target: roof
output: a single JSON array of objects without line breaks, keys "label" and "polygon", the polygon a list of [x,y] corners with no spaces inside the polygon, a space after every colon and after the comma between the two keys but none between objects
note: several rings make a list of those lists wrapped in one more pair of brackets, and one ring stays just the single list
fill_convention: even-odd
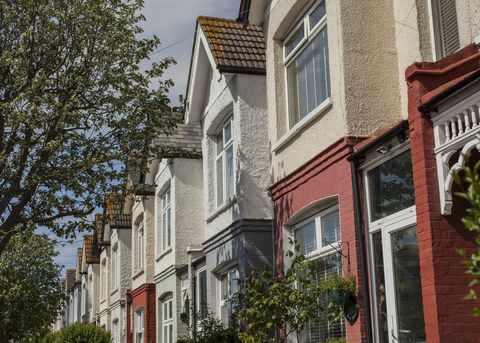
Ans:
[{"label": "roof", "polygon": [[186,124],[180,124],[172,131],[170,135],[162,135],[155,139],[155,145],[160,149],[159,158],[202,158],[201,143],[202,133],[200,123],[196,122],[190,122]]},{"label": "roof", "polygon": [[95,233],[97,237],[97,241],[99,245],[109,245],[110,241],[109,240],[109,235],[105,232],[106,230],[104,216],[103,214],[96,214],[95,217],[95,227],[96,225]]},{"label": "roof", "polygon": [[75,279],[76,269],[67,269],[66,272],[66,284],[67,292],[69,292],[74,288],[75,284]]},{"label": "roof", "polygon": [[83,252],[83,248],[78,248],[77,251],[77,260],[76,267],[79,273],[81,274],[82,270],[82,264]]},{"label": "roof", "polygon": [[90,235],[85,235],[84,238],[85,260],[86,264],[98,264],[100,261],[100,256],[98,246],[98,244],[95,238],[97,238],[92,234]]},{"label": "roof", "polygon": [[259,25],[247,25],[245,28],[242,22],[230,19],[199,16],[197,21],[205,35],[218,70],[221,72],[233,73],[256,74],[265,75],[266,69],[265,41],[262,27]]},{"label": "roof", "polygon": [[111,193],[106,195],[106,200],[105,209],[106,217],[111,229],[131,229],[132,223],[132,214],[124,214],[124,198],[121,194],[117,193]]}]

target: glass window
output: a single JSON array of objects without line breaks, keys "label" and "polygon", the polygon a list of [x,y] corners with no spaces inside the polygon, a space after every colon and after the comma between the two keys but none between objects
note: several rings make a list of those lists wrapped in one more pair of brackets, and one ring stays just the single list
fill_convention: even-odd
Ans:
[{"label": "glass window", "polygon": [[144,230],[143,221],[139,224],[138,228],[137,245],[137,252],[138,270],[142,270],[144,267]]},{"label": "glass window", "polygon": [[453,53],[460,48],[460,44],[457,15],[456,6],[456,0],[432,0],[432,12],[434,36],[434,41],[436,53],[436,58],[440,59]]},{"label": "glass window", "polygon": [[163,343],[173,343],[173,298],[171,298],[163,302],[162,311],[162,321]]},{"label": "glass window", "polygon": [[374,266],[373,275],[374,275],[373,288],[376,298],[376,305],[374,310],[374,314],[378,323],[378,336],[379,343],[388,343],[388,319],[386,299],[386,287],[384,273],[385,271],[383,259],[382,234],[378,231],[371,235],[372,245],[371,243],[371,248]]},{"label": "glass window", "polygon": [[199,312],[199,316],[201,320],[206,318],[208,314],[207,292],[207,274],[206,270],[205,270],[198,273],[198,300],[197,307]]},{"label": "glass window", "polygon": [[172,233],[171,224],[171,192],[169,188],[163,195],[161,200],[162,206],[162,246],[163,250],[167,250],[171,245],[171,237]]},{"label": "glass window", "polygon": [[396,212],[414,205],[414,191],[411,156],[410,151],[406,151],[375,168],[368,173],[368,177],[370,200],[370,217],[372,222],[383,218]]},{"label": "glass window", "polygon": [[[291,128],[298,122],[309,114],[330,96],[330,85],[327,30],[326,21],[326,13],[324,1],[317,3],[316,7],[305,17],[299,29],[284,43],[285,57],[285,64],[287,76],[287,84],[289,123]],[[300,32],[308,32],[308,36],[304,39]],[[298,47],[298,51],[292,54],[295,47]]]},{"label": "glass window", "polygon": [[220,133],[216,137],[216,162],[215,166],[216,180],[216,202],[217,206],[221,206],[226,201],[232,198],[234,194],[234,177],[235,173],[234,168],[233,135],[233,119],[229,119],[223,127]]},{"label": "glass window", "polygon": [[220,276],[220,315],[222,323],[228,323],[235,309],[234,296],[238,290],[238,270],[234,269]]},{"label": "glass window", "polygon": [[392,253],[395,289],[398,329],[400,342],[425,342],[426,340],[424,321],[420,271],[419,262],[419,255],[417,237],[417,228],[415,226],[393,233],[392,236]]},{"label": "glass window", "polygon": [[101,292],[101,296],[102,300],[106,299],[107,287],[107,266],[106,259],[103,259],[101,266],[101,278],[100,282],[101,282],[100,286]]},{"label": "glass window", "polygon": [[144,341],[144,312],[143,308],[136,310],[135,315],[135,323],[134,321],[135,329],[135,343],[143,343]]},{"label": "glass window", "polygon": [[111,284],[112,290],[116,290],[118,286],[118,269],[119,265],[118,258],[118,246],[116,246],[112,249],[111,268]]},{"label": "glass window", "polygon": [[308,255],[322,253],[320,252],[332,249],[333,245],[338,243],[340,240],[340,225],[339,212],[336,206],[321,212],[315,217],[304,222],[294,228],[295,241],[300,245],[300,253]]}]

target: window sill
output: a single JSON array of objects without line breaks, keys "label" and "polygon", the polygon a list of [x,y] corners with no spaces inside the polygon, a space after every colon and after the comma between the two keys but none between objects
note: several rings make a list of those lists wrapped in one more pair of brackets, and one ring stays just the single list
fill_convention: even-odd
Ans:
[{"label": "window sill", "polygon": [[172,248],[170,245],[170,247],[163,251],[160,255],[156,257],[155,261],[157,262],[165,256],[171,252],[172,252]]},{"label": "window sill", "polygon": [[294,138],[308,125],[319,116],[327,111],[332,105],[332,98],[330,97],[325,100],[315,109],[309,114],[293,126],[285,135],[275,142],[273,146],[272,151],[276,153],[277,151],[281,149],[289,142]]},{"label": "window sill", "polygon": [[132,276],[132,280],[134,280],[138,277],[144,273],[144,269],[141,269]]},{"label": "window sill", "polygon": [[237,202],[237,197],[234,195],[223,204],[216,208],[213,213],[212,213],[206,218],[206,222],[209,223],[212,221],[221,214],[227,210]]}]

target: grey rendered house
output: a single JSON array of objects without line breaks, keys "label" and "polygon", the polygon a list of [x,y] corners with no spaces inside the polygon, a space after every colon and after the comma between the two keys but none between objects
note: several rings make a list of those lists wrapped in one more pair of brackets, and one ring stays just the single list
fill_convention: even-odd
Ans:
[{"label": "grey rendered house", "polygon": [[272,264],[272,208],[266,190],[270,183],[269,174],[270,163],[268,139],[265,66],[265,45],[262,28],[254,25],[245,26],[234,20],[206,17],[198,17],[187,90],[185,118],[186,123],[199,123],[202,130],[202,141],[204,225],[203,249],[204,261],[199,259],[197,250],[191,250],[191,260],[197,261],[197,269],[194,273],[191,265],[188,277],[195,282],[193,295],[197,310],[204,307],[201,298],[206,298],[208,310],[224,321],[228,321],[233,309],[231,300],[238,288],[238,280],[249,274],[253,268],[259,269]]}]

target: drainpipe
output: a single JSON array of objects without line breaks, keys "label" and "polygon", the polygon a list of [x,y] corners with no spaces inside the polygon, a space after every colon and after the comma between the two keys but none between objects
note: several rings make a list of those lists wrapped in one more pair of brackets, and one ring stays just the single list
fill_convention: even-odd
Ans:
[{"label": "drainpipe", "polygon": [[365,243],[365,238],[362,214],[361,201],[358,180],[358,170],[356,162],[354,159],[350,160],[352,180],[354,200],[354,204],[355,226],[358,238],[359,246],[360,259],[361,281],[363,292],[364,313],[366,330],[366,342],[369,343],[373,342],[372,333],[370,299],[370,292],[368,278],[367,259]]}]

